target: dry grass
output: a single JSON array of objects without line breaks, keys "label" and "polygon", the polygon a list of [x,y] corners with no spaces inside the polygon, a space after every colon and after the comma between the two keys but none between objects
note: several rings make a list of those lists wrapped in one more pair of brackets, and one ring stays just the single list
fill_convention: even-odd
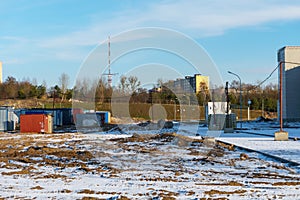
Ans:
[{"label": "dry grass", "polygon": [[[244,180],[249,178],[252,185],[286,186],[299,188],[300,179],[289,173],[288,167],[281,167],[274,164],[266,164],[267,167],[259,172],[256,168],[246,167],[247,172],[243,173],[234,169],[241,169],[241,164],[260,163],[265,163],[258,159],[248,157],[242,160],[240,152],[235,152],[233,146],[217,143],[213,146],[206,144],[202,139],[194,139],[174,133],[166,133],[164,134],[136,134],[127,138],[120,138],[102,141],[89,138],[79,134],[57,134],[52,135],[18,134],[14,135],[6,134],[0,134],[0,166],[3,170],[1,175],[14,177],[23,176],[38,182],[42,179],[61,179],[57,181],[70,182],[77,177],[67,175],[74,172],[78,174],[105,178],[113,180],[119,179],[127,183],[137,183],[146,185],[147,189],[145,193],[138,192],[130,197],[141,198],[146,196],[157,197],[161,199],[177,199],[183,196],[190,198],[199,198],[204,197],[194,192],[194,188],[212,187],[201,193],[220,199],[233,196],[243,196],[246,191],[241,189],[244,185]],[[122,199],[127,200],[129,195],[118,190],[114,191],[103,191],[98,188],[83,188],[73,191],[62,188],[57,192],[62,193],[84,195],[83,199],[93,199],[95,195],[114,196],[118,195]],[[189,188],[183,194],[167,188],[156,188],[155,183],[165,184],[185,184],[186,182],[193,183],[193,189]],[[36,192],[46,190],[45,186],[35,184],[30,189]],[[288,171],[284,174],[276,173],[277,169]],[[222,167],[226,168],[229,172],[221,171]],[[54,170],[43,171],[43,167]],[[218,177],[232,177],[227,179],[223,179]],[[235,157],[229,156],[235,153]]]},{"label": "dry grass", "polygon": [[44,188],[40,186],[34,186],[36,187],[32,187],[31,190],[43,190]]},{"label": "dry grass", "polygon": [[[74,135],[67,134],[63,135],[41,135],[23,134],[17,135],[21,138],[16,137],[16,139],[11,138],[5,139],[5,136],[10,137],[10,134],[4,134],[0,139],[0,161],[2,164],[2,168],[10,169],[13,171],[6,172],[2,172],[2,175],[8,175],[6,176],[17,175],[33,175],[37,178],[64,178],[66,177],[58,174],[47,174],[41,175],[36,172],[39,166],[47,166],[64,168],[73,167],[78,167],[84,169],[86,168],[86,163],[90,160],[94,158],[91,152],[84,150],[74,148],[81,142],[77,140],[71,141],[75,138]],[[65,147],[61,148],[60,146],[65,144],[67,140],[71,145],[69,149]]]},{"label": "dry grass", "polygon": [[243,190],[227,191],[211,190],[209,191],[205,191],[205,194],[212,195],[210,196],[215,195],[222,195],[226,194],[224,195],[237,194],[242,194],[247,192],[247,190]]},{"label": "dry grass", "polygon": [[277,182],[272,185],[274,186],[300,186],[300,182]]}]

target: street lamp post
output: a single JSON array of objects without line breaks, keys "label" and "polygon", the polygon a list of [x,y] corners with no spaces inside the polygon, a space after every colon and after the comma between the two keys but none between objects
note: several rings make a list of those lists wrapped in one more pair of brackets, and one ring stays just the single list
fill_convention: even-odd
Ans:
[{"label": "street lamp post", "polygon": [[250,119],[250,107],[251,103],[252,103],[250,99],[248,99],[248,122]]},{"label": "street lamp post", "polygon": [[237,77],[239,79],[240,85],[240,128],[242,132],[242,89],[241,78],[239,77],[240,76],[230,71],[228,71],[228,73],[233,75]]}]

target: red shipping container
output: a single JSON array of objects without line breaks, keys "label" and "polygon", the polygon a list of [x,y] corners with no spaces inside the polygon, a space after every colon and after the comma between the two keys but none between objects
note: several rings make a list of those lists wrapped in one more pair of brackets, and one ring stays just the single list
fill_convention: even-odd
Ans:
[{"label": "red shipping container", "polygon": [[20,132],[23,133],[52,133],[52,129],[53,125],[52,117],[51,115],[41,114],[26,114],[20,116]]}]

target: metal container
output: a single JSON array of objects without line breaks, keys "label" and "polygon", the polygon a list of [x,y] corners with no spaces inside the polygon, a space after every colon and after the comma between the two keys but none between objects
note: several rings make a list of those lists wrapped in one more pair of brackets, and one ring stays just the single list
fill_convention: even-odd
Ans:
[{"label": "metal container", "polygon": [[89,112],[81,114],[77,114],[76,117],[77,121],[76,123],[77,127],[98,127],[111,122],[110,112],[106,111],[99,111],[95,112]]},{"label": "metal container", "polygon": [[64,125],[63,124],[63,118],[62,114],[63,115],[61,110],[59,109],[25,109],[27,110],[23,110],[22,109],[21,114],[41,114],[52,115],[53,119],[53,126],[55,127]]},{"label": "metal container", "polygon": [[234,113],[230,113],[232,114],[226,115],[225,129],[226,128],[231,128],[235,129],[237,127],[236,124],[236,114]]},{"label": "metal container", "polygon": [[18,118],[16,114],[14,113],[14,109],[10,107],[0,107],[0,131],[14,131],[16,129],[16,125],[18,122]]},{"label": "metal container", "polygon": [[58,110],[61,110],[62,114],[62,124],[65,125],[70,125],[74,124],[72,113],[72,109],[70,108],[63,108]]},{"label": "metal container", "polygon": [[101,125],[110,123],[111,121],[111,116],[109,111],[98,111],[94,112],[87,112],[84,114],[91,115],[95,115],[99,125],[101,126]]},{"label": "metal container", "polygon": [[52,113],[52,111],[51,110],[43,109],[25,109],[20,111],[22,112],[20,113],[21,115],[24,114],[42,114],[51,115]]},{"label": "metal container", "polygon": [[102,116],[101,119],[102,117],[102,124],[105,123],[111,123],[111,115],[109,111],[96,111],[96,114]]},{"label": "metal container", "polygon": [[224,114],[210,114],[208,117],[208,130],[224,130],[225,121],[226,119],[226,115]]},{"label": "metal container", "polygon": [[23,133],[52,133],[53,129],[53,125],[52,116],[47,114],[21,114],[20,117],[20,132]]},{"label": "metal container", "polygon": [[57,109],[52,109],[54,110],[48,110],[52,112],[53,120],[53,124],[55,127],[60,126],[64,125],[63,124],[63,112],[61,110]]},{"label": "metal container", "polygon": [[101,125],[101,118],[98,117],[100,116],[95,114],[97,113],[85,113],[81,114],[80,113],[76,114],[76,126],[80,128],[82,127],[87,128],[91,128],[100,127]]}]

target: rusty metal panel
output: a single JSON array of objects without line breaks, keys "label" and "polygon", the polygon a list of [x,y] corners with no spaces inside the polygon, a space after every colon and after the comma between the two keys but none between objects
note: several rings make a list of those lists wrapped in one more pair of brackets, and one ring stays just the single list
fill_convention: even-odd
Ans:
[{"label": "rusty metal panel", "polygon": [[52,133],[53,122],[52,119],[51,115],[39,114],[26,114],[20,116],[20,132],[23,133]]}]

